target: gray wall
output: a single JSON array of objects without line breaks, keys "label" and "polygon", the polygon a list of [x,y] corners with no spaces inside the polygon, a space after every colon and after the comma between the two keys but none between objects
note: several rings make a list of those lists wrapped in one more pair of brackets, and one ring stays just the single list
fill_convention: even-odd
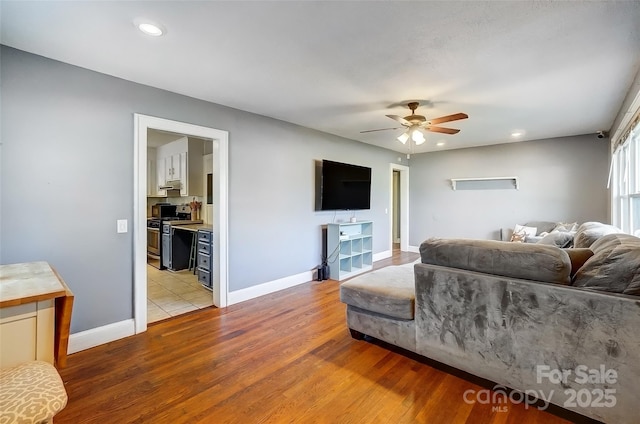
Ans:
[{"label": "gray wall", "polygon": [[[389,206],[389,162],[397,163],[397,153],[275,120],[122,80],[2,46],[1,52],[2,98],[1,122],[2,154],[0,237],[2,241],[0,263],[46,260],[56,267],[76,295],[72,324],[72,333],[132,318],[133,276],[132,233],[116,234],[116,219],[133,220],[133,113],[141,113],[230,131],[229,221],[229,290],[233,291],[307,271],[319,264],[321,256],[321,225],[334,220],[334,212],[314,212],[315,160],[329,159],[373,167],[372,210],[357,213],[358,219],[374,220],[374,254],[389,248],[389,220],[384,210]],[[346,220],[351,214],[338,212],[338,219]]]},{"label": "gray wall", "polygon": [[[592,135],[579,136],[428,153],[413,155],[410,160],[410,244],[416,246],[429,237],[465,237],[483,239],[498,239],[498,231],[502,228],[508,228],[534,220],[581,222],[591,220],[607,222],[608,139],[601,140]],[[495,177],[499,176],[518,176],[520,190],[452,190],[450,178]]]}]

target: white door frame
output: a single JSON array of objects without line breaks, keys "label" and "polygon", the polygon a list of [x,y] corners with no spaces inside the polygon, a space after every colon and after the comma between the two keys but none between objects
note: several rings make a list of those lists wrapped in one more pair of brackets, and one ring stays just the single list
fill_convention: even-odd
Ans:
[{"label": "white door frame", "polygon": [[409,251],[409,242],[408,238],[409,232],[409,167],[407,166],[394,163],[390,163],[389,175],[390,187],[389,214],[389,229],[390,251],[393,252],[393,193],[394,191],[393,176],[394,171],[400,171],[400,176],[400,251]]},{"label": "white door frame", "polygon": [[134,312],[135,333],[145,332],[147,328],[147,221],[147,129],[153,129],[194,136],[213,140],[214,170],[217,174],[214,191],[214,251],[219,254],[213,256],[214,261],[213,290],[213,304],[218,307],[226,307],[228,300],[228,169],[229,133],[226,131],[155,117],[134,113],[134,209],[133,218]]}]

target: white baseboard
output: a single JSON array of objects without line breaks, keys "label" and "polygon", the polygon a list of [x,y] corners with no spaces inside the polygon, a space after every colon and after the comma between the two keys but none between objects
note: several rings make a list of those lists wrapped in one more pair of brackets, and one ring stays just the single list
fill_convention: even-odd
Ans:
[{"label": "white baseboard", "polygon": [[228,305],[231,305],[258,297],[288,288],[311,281],[313,278],[313,271],[307,271],[279,279],[267,282],[254,286],[228,293]]},{"label": "white baseboard", "polygon": [[91,329],[77,333],[71,334],[69,338],[68,353],[71,354],[116,340],[130,336],[135,334],[134,319],[129,319],[122,321]]},{"label": "white baseboard", "polygon": [[[136,334],[135,333],[135,320],[129,319],[69,335],[69,342],[68,353],[71,354]],[[306,271],[304,272],[228,293],[228,306],[295,286],[301,284],[309,282],[313,280],[313,271]],[[391,250],[387,250],[373,255],[373,262],[388,258],[392,256]],[[410,246],[409,248],[416,252],[418,248],[414,246]]]},{"label": "white baseboard", "polygon": [[408,251],[411,252],[415,253],[419,253],[419,246],[415,246],[409,245],[408,247]]},{"label": "white baseboard", "polygon": [[392,256],[392,251],[390,250],[386,250],[388,251],[385,251],[374,254],[372,258],[374,262],[382,260],[388,258]]}]

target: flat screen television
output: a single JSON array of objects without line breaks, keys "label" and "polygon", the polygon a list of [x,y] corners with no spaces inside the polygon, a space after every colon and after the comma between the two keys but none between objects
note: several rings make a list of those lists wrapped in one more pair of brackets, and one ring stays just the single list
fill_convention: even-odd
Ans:
[{"label": "flat screen television", "polygon": [[317,198],[316,210],[359,210],[370,209],[371,177],[371,168],[326,160],[323,160],[320,174],[319,195]]}]

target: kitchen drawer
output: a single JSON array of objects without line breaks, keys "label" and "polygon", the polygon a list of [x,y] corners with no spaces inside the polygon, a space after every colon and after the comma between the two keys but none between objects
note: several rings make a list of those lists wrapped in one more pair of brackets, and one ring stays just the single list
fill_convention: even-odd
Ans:
[{"label": "kitchen drawer", "polygon": [[197,269],[198,275],[198,281],[202,284],[208,287],[211,287],[211,275],[209,271],[199,268]]},{"label": "kitchen drawer", "polygon": [[206,242],[200,241],[198,243],[198,251],[199,253],[203,253],[209,255],[211,254],[211,246],[210,242]]},{"label": "kitchen drawer", "polygon": [[197,263],[199,268],[204,268],[202,269],[210,270],[210,255],[201,253],[199,251],[198,256],[198,261]]},{"label": "kitchen drawer", "polygon": [[211,239],[211,233],[212,232],[199,230],[198,233],[198,240],[203,242],[207,242],[210,243]]}]

